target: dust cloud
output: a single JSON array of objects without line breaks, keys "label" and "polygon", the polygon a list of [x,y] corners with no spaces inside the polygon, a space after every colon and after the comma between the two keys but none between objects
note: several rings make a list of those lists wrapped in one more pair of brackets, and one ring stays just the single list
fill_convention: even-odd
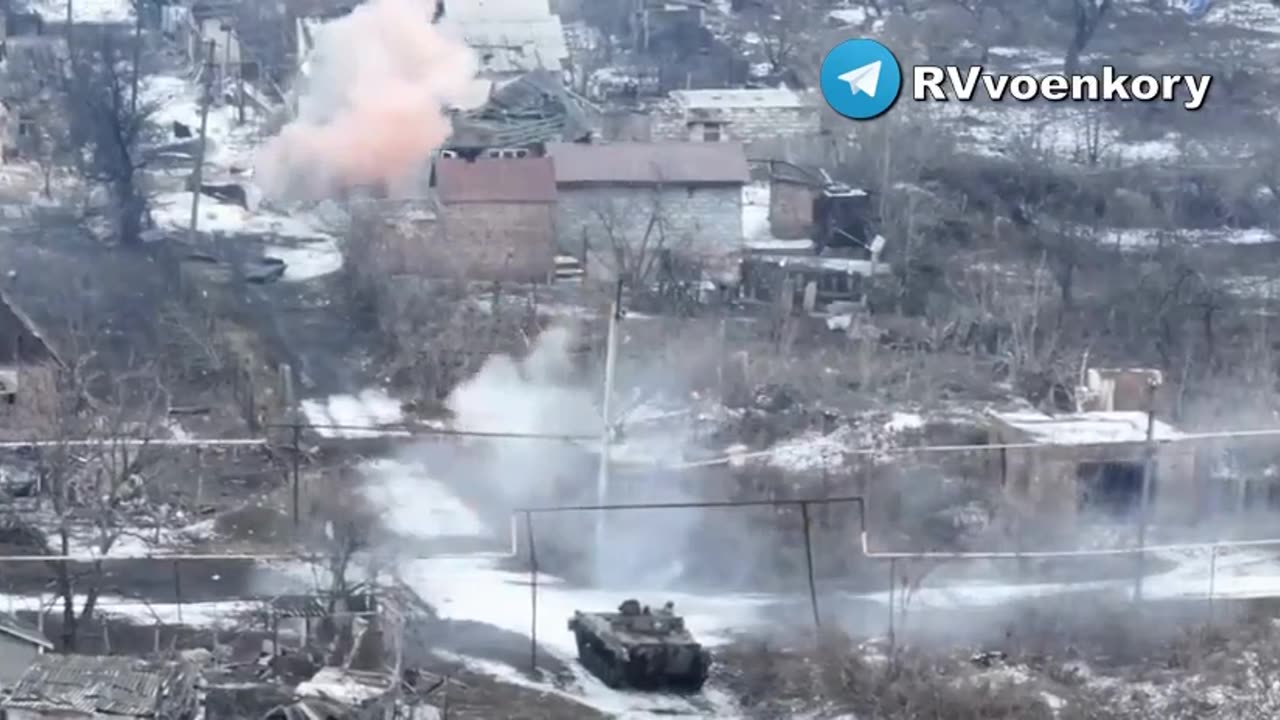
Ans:
[{"label": "dust cloud", "polygon": [[442,27],[432,24],[427,4],[413,0],[370,0],[348,15],[322,25],[317,33],[295,118],[262,147],[256,162],[258,182],[269,196],[292,199],[322,199],[351,188],[371,186],[392,189],[412,178],[452,131],[446,110],[473,93],[478,60],[472,50]]},{"label": "dust cloud", "polygon": [[[388,519],[405,528],[417,522],[425,534],[435,534],[424,521],[438,508],[457,506],[445,494],[454,494],[487,525],[491,549],[505,546],[513,508],[597,504],[598,437],[602,429],[599,378],[582,367],[574,350],[575,334],[572,328],[555,327],[544,330],[523,357],[492,355],[475,375],[455,388],[446,401],[453,429],[472,431],[538,435],[542,438],[442,438],[422,442],[403,454],[404,461],[423,469],[413,476],[370,478],[384,485]],[[707,520],[702,510],[608,512],[603,547],[596,547],[596,512],[573,512],[534,515],[539,565],[548,573],[603,588],[655,592],[680,587],[689,580],[692,548],[736,560],[751,541],[740,533],[720,547],[694,540]],[[683,425],[669,424],[643,430],[643,439],[630,433],[615,448],[607,503],[688,502],[698,494],[651,465],[656,457],[679,457],[687,439]],[[627,386],[627,374],[620,370],[619,389]],[[522,527],[518,542],[525,547]]]}]

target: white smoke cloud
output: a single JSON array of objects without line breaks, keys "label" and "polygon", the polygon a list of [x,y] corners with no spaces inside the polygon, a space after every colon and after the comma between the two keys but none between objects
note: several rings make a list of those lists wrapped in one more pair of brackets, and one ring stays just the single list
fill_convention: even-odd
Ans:
[{"label": "white smoke cloud", "polygon": [[393,187],[411,178],[452,133],[446,110],[473,94],[477,64],[473,51],[430,19],[430,4],[415,0],[370,0],[346,16],[322,25],[317,34],[297,117],[263,147],[256,165],[260,185],[271,196],[319,199],[348,188],[373,185]]}]

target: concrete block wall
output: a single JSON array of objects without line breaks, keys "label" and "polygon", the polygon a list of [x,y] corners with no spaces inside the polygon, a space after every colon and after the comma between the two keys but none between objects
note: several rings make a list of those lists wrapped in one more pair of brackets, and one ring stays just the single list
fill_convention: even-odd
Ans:
[{"label": "concrete block wall", "polygon": [[788,136],[815,136],[822,130],[819,109],[813,105],[800,108],[757,107],[716,109],[712,111],[692,111],[673,100],[658,106],[652,114],[652,134],[655,139],[702,141],[701,127],[689,123],[714,122],[727,123],[722,128],[722,140],[742,142],[746,144]]}]

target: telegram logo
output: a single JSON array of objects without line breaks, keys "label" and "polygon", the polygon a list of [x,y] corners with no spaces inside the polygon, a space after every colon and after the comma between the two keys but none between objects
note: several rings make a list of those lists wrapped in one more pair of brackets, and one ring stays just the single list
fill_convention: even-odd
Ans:
[{"label": "telegram logo", "polygon": [[880,116],[892,107],[901,92],[902,76],[900,65],[891,51],[881,43],[868,39],[855,39],[842,42],[831,50],[823,61],[820,74],[820,85],[823,96],[832,109],[844,116],[856,120],[868,120]]}]

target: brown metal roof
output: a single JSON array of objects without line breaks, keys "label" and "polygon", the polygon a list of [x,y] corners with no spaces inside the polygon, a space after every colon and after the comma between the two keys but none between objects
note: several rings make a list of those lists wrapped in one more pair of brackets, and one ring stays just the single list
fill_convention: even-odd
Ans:
[{"label": "brown metal roof", "polygon": [[547,153],[555,162],[555,175],[558,183],[675,184],[685,185],[700,184],[749,183],[749,167],[743,146],[738,143],[722,142],[668,142],[664,143],[620,142],[603,144],[555,143],[547,145]]},{"label": "brown metal roof", "polygon": [[435,165],[436,190],[442,204],[492,202],[527,203],[554,203],[556,199],[555,177],[551,159],[543,157],[520,158],[479,158],[473,161],[457,158],[440,158]]},{"label": "brown metal roof", "polygon": [[183,664],[148,661],[124,656],[44,655],[37,656],[1,707],[8,709],[21,709],[41,713],[63,713],[73,715],[114,715],[132,717],[178,716],[195,699],[194,677]]}]

